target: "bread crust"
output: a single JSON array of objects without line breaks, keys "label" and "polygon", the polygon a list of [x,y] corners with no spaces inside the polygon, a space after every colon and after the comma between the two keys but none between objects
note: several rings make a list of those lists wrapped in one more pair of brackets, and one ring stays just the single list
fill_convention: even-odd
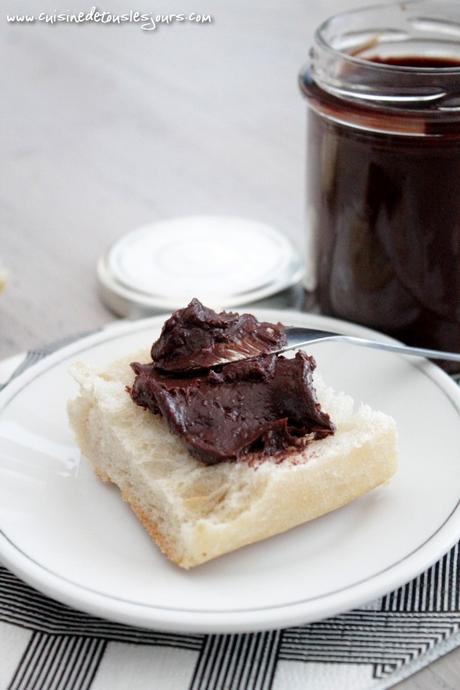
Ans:
[{"label": "bread crust", "polygon": [[177,555],[175,550],[167,538],[156,523],[154,523],[150,517],[146,513],[139,505],[132,496],[125,492],[122,495],[123,500],[128,503],[138,519],[150,536],[155,542],[165,556],[167,556],[170,560],[179,564]]}]

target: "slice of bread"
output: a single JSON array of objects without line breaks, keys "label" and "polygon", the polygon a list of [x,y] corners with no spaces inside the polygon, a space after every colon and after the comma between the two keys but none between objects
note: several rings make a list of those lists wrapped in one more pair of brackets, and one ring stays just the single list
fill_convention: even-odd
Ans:
[{"label": "slice of bread", "polygon": [[330,437],[310,443],[305,450],[277,463],[269,458],[258,464],[245,461],[206,465],[191,456],[178,437],[170,433],[163,419],[136,405],[124,389],[132,383],[134,375],[129,366],[130,361],[148,361],[148,352],[140,352],[113,364],[103,373],[98,374],[82,363],[73,364],[71,372],[80,385],[80,396],[69,402],[68,413],[81,449],[101,479],[115,483],[144,526],[168,558],[183,568],[190,568],[235,549],[282,532],[340,507],[390,479],[397,467],[396,428],[392,418],[365,405],[355,410],[352,398],[328,388],[316,377],[315,385],[322,408],[329,413],[337,428],[336,433]]}]

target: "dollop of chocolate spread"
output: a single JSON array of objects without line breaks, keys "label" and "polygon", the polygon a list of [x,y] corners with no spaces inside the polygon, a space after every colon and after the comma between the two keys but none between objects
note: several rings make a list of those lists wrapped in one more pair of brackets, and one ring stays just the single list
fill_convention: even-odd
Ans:
[{"label": "dollop of chocolate spread", "polygon": [[[311,440],[323,438],[334,433],[335,428],[328,415],[321,410],[312,382],[312,374],[316,365],[313,358],[299,351],[293,359],[264,352],[267,342],[275,343],[276,338],[285,338],[282,326],[258,322],[248,315],[216,314],[195,300],[186,309],[178,311],[167,321],[159,339],[152,348],[153,361],[147,364],[135,363],[131,365],[136,375],[129,392],[134,402],[164,417],[171,431],[179,436],[192,455],[207,464],[245,459],[261,460],[272,455],[278,462],[305,447]],[[255,348],[259,342],[259,354],[248,359],[215,366],[216,357],[221,357],[226,346],[234,350],[243,341]],[[200,371],[189,371],[199,363]]]},{"label": "dollop of chocolate spread", "polygon": [[217,313],[211,309],[204,307],[197,299],[193,299],[186,308],[175,312],[164,324],[160,337],[152,346],[151,355],[157,368],[171,372],[182,372],[194,369],[205,369],[225,361],[272,352],[281,348],[286,344],[286,336],[282,324],[258,322],[253,315],[228,312]]}]

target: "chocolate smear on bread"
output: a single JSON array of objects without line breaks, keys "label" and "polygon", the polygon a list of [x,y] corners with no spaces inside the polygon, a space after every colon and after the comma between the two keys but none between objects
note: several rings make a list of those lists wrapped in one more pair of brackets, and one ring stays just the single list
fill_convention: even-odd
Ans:
[{"label": "chocolate smear on bread", "polygon": [[[156,414],[162,415],[171,431],[179,436],[193,456],[208,464],[246,459],[273,457],[281,461],[291,452],[298,452],[313,440],[323,438],[334,433],[335,428],[328,415],[321,410],[312,382],[312,374],[316,366],[314,358],[299,351],[292,360],[269,352],[282,346],[286,342],[282,324],[259,323],[253,316],[212,312],[194,299],[187,308],[176,312],[166,322],[159,340],[152,346],[152,363],[131,365],[136,375],[134,382],[129,391],[134,402]],[[234,351],[240,347],[242,353],[254,355],[249,359],[218,365],[227,351]]]},{"label": "chocolate smear on bread", "polygon": [[239,314],[231,312],[218,313],[202,305],[197,299],[193,299],[186,308],[177,311],[165,322],[160,337],[152,346],[151,356],[157,368],[166,371],[180,373],[195,369],[206,369],[225,361],[264,354],[280,349],[286,344],[286,337],[283,325],[256,321],[255,317],[249,314]]}]

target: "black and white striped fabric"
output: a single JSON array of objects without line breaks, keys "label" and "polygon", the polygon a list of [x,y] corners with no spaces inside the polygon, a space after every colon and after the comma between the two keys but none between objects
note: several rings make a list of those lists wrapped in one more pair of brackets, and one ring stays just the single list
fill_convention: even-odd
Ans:
[{"label": "black and white striped fabric", "polygon": [[[365,607],[316,623],[284,630],[242,635],[199,635],[152,632],[105,621],[71,609],[35,591],[4,568],[0,567],[0,690],[179,690],[332,690],[382,690],[390,687],[460,644],[460,550],[458,544],[434,566],[404,587]],[[31,351],[13,375],[18,374],[57,347]]]}]

